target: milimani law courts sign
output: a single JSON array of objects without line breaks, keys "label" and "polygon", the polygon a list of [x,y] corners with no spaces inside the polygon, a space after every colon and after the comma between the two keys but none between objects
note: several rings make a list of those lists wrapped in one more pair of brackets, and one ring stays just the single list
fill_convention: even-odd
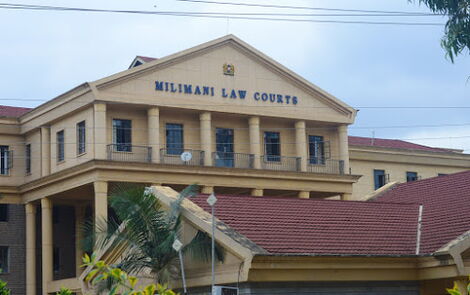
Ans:
[{"label": "milimani law courts sign", "polygon": [[214,96],[219,95],[223,98],[239,99],[243,100],[250,97],[256,101],[266,102],[290,105],[297,105],[299,100],[296,96],[259,91],[249,94],[247,90],[221,88],[216,90],[215,87],[180,83],[161,81],[155,81],[155,90],[157,91],[173,93],[179,93],[189,95]]}]

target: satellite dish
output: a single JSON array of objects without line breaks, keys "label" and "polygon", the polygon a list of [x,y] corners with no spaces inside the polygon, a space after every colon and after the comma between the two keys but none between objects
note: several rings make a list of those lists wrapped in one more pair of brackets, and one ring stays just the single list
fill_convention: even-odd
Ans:
[{"label": "satellite dish", "polygon": [[192,158],[192,154],[189,152],[183,152],[180,157],[183,162],[189,162]]}]

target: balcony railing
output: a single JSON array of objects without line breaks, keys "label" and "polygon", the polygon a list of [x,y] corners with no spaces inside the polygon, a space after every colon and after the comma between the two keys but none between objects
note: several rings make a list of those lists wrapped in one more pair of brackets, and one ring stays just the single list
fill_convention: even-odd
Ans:
[{"label": "balcony railing", "polygon": [[131,162],[152,162],[152,148],[147,146],[140,146],[124,144],[108,144],[107,147],[107,154],[108,160],[120,161]]},{"label": "balcony railing", "polygon": [[320,158],[310,158],[307,166],[307,172],[313,173],[336,174],[345,174],[344,167],[344,162],[345,161]]},{"label": "balcony railing", "polygon": [[[122,144],[109,144],[107,147],[108,160],[131,162],[152,162],[152,148],[147,146],[141,146]],[[160,150],[160,163],[172,165],[204,166],[204,151],[190,149],[168,148],[164,148]],[[252,154],[219,152],[212,152],[213,167],[221,167],[247,169],[255,169],[255,156]],[[301,168],[301,157],[292,157],[268,155],[264,155],[260,157],[261,169],[267,170],[284,171],[303,171]],[[306,173],[332,174],[341,175],[348,173],[344,170],[344,161],[321,158],[308,158]],[[10,151],[5,153],[5,157],[2,157],[3,162],[1,172],[2,175],[8,175],[12,164],[12,152]],[[187,154],[182,156],[183,152]]]},{"label": "balcony railing", "polygon": [[300,171],[300,162],[301,158],[299,157],[287,157],[283,156],[263,155],[265,156],[261,156],[261,165],[262,169],[282,171]]},{"label": "balcony railing", "polygon": [[[199,150],[185,149],[171,148],[173,149],[160,149],[160,162],[163,164],[179,165],[198,166],[204,166],[204,151]],[[183,159],[182,154],[184,153],[188,153],[191,155],[187,159]]]},{"label": "balcony railing", "polygon": [[13,151],[7,150],[5,152],[5,150],[1,152],[0,174],[1,175],[10,175],[12,167],[13,167]]},{"label": "balcony railing", "polygon": [[251,154],[237,153],[215,152],[211,154],[212,156],[214,166],[218,167],[222,167],[241,168],[250,169],[254,168],[254,155]]}]

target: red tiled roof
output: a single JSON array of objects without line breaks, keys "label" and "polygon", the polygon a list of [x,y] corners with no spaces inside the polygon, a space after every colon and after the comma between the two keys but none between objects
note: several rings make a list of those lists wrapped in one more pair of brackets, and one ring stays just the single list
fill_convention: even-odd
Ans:
[{"label": "red tiled roof", "polygon": [[[272,254],[349,255],[415,255],[418,214],[419,206],[415,204],[403,204],[305,199],[224,195],[217,195],[216,216],[226,224]],[[210,208],[206,201],[208,195],[200,195],[189,199],[210,213]]]},{"label": "red tiled roof", "polygon": [[459,173],[412,182],[397,185],[376,199],[379,202],[410,202],[423,204],[422,238],[421,249],[421,253],[432,253],[464,233],[470,229],[470,171],[466,171]]},{"label": "red tiled roof", "polygon": [[18,107],[8,106],[0,105],[0,117],[12,117],[16,118],[30,111],[31,109],[32,108]]},{"label": "red tiled roof", "polygon": [[156,60],[157,58],[142,56],[136,56],[136,58],[138,58],[147,63],[148,62],[150,62]]},{"label": "red tiled roof", "polygon": [[401,140],[391,139],[371,138],[367,137],[363,137],[349,136],[349,145],[354,146],[368,146],[372,147],[373,146],[378,147],[398,149],[402,149],[417,150],[433,152],[452,152],[448,149],[431,147],[417,144]]}]

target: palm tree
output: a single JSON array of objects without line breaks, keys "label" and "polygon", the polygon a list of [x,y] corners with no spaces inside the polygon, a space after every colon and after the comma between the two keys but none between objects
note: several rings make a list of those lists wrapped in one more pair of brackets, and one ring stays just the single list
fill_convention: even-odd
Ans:
[{"label": "palm tree", "polygon": [[[110,217],[107,224],[107,230],[101,231],[104,235],[100,233],[100,225],[93,238],[96,250],[106,246],[121,250],[121,261],[115,266],[131,274],[138,274],[147,273],[158,283],[165,283],[172,277],[178,277],[179,271],[178,253],[171,247],[175,240],[180,237],[181,227],[181,218],[180,213],[181,203],[184,199],[195,195],[199,188],[195,185],[191,185],[182,191],[179,196],[171,205],[170,210],[163,210],[160,202],[154,194],[143,187],[134,187],[116,190],[110,197],[109,204],[115,213],[115,217]],[[211,239],[205,232],[198,231],[194,238],[182,248],[183,253],[201,261],[209,261],[211,253],[210,247]],[[224,254],[222,248],[217,245],[216,250],[217,260],[224,261]],[[88,222],[86,228],[95,227]]]}]

